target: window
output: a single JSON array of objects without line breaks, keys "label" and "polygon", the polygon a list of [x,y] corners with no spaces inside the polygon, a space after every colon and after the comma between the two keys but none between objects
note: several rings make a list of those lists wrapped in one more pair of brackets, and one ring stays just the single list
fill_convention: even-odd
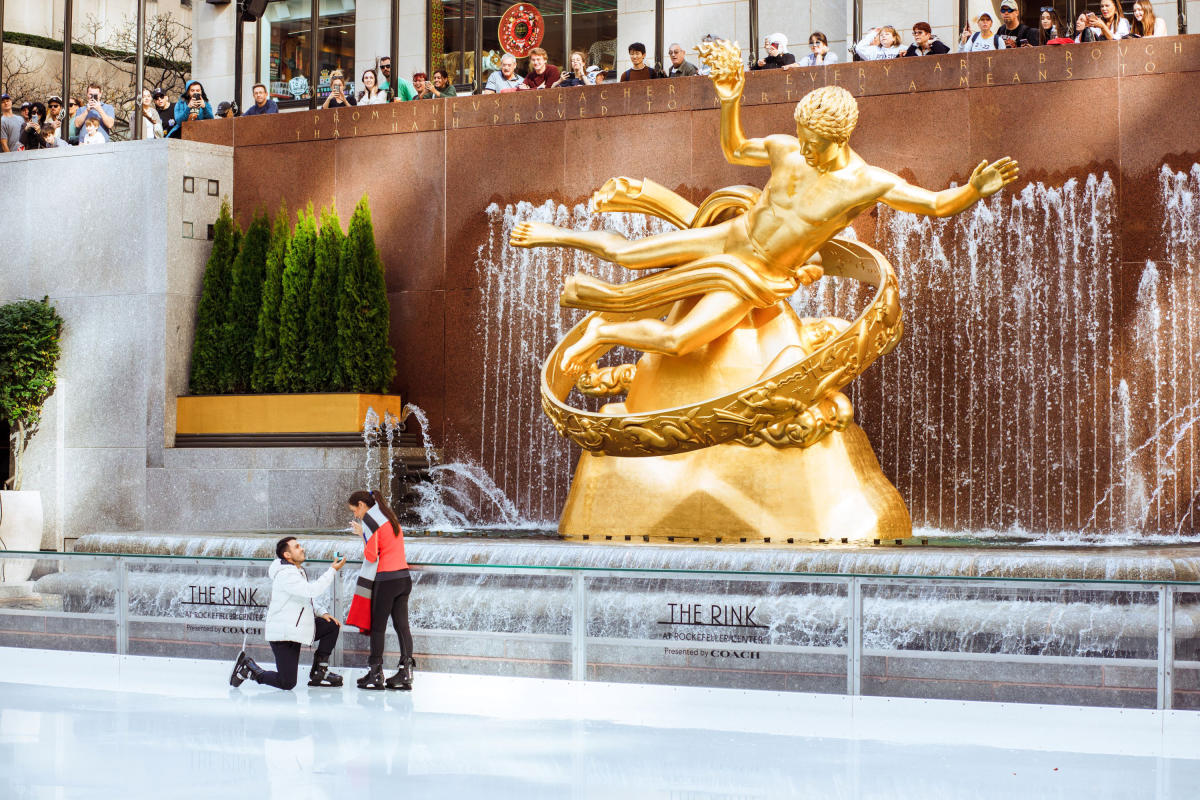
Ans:
[{"label": "window", "polygon": [[570,50],[583,52],[588,57],[584,60],[587,66],[598,66],[605,70],[614,70],[616,65],[617,33],[617,0],[576,0],[572,4]]},{"label": "window", "polygon": [[322,100],[329,94],[332,74],[340,71],[346,82],[346,93],[351,96],[356,90],[354,53],[355,49],[355,0],[321,0],[318,33],[318,97]]},{"label": "window", "polygon": [[267,64],[263,71],[271,96],[279,102],[306,100],[312,96],[310,80],[311,34],[311,0],[276,0],[269,4],[263,17],[263,38],[268,45],[265,49]]}]

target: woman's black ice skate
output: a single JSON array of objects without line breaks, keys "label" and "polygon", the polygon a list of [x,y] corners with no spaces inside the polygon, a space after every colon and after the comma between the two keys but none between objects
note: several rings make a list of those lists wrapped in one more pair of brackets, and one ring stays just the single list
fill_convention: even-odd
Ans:
[{"label": "woman's black ice skate", "polygon": [[380,664],[368,667],[368,672],[356,681],[359,689],[382,690],[386,688],[386,685]]},{"label": "woman's black ice skate", "polygon": [[310,670],[309,680],[308,685],[312,687],[339,687],[343,685],[343,680],[341,675],[328,671],[328,662],[314,662]]},{"label": "woman's black ice skate", "polygon": [[415,668],[415,660],[411,657],[400,663],[398,670],[395,674],[387,679],[385,683],[387,688],[408,691],[412,689],[413,672]]},{"label": "woman's black ice skate", "polygon": [[239,653],[230,677],[230,685],[234,687],[239,687],[246,679],[251,678],[258,682],[259,676],[265,671],[249,657],[245,651]]}]

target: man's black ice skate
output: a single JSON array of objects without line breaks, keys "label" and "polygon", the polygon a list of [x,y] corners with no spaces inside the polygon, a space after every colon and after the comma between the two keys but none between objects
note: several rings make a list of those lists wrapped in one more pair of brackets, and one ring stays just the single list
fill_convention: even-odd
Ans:
[{"label": "man's black ice skate", "polygon": [[245,651],[239,653],[230,677],[230,685],[234,687],[239,687],[246,679],[251,678],[257,681],[264,671],[260,666],[249,657]]},{"label": "man's black ice skate", "polygon": [[312,687],[339,687],[343,685],[343,679],[341,675],[329,671],[327,662],[314,662],[310,670],[309,680],[308,685]]},{"label": "man's black ice skate", "polygon": [[397,672],[385,681],[386,687],[390,689],[409,691],[412,689],[413,672],[415,668],[415,660],[411,657],[401,662]]},{"label": "man's black ice skate", "polygon": [[386,689],[386,685],[382,671],[382,667],[379,665],[369,666],[367,673],[356,681],[359,689],[380,690]]}]

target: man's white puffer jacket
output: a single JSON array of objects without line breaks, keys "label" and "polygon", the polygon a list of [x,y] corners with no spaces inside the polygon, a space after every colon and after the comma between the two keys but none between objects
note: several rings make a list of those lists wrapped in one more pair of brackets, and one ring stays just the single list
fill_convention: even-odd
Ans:
[{"label": "man's white puffer jacket", "polygon": [[272,592],[266,616],[264,632],[267,641],[291,641],[310,646],[314,639],[315,627],[313,598],[322,597],[329,589],[336,573],[331,567],[315,581],[310,583],[304,570],[298,566],[275,559],[268,570],[272,581]]}]

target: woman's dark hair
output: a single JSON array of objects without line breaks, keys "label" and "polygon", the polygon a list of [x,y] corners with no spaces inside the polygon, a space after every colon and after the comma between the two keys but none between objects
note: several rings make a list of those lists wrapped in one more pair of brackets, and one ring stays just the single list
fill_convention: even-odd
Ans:
[{"label": "woman's dark hair", "polygon": [[394,533],[398,538],[401,534],[401,527],[398,519],[383,495],[379,492],[358,490],[351,494],[347,501],[348,505],[354,506],[361,502],[368,506],[377,505],[391,523]]},{"label": "woman's dark hair", "polygon": [[287,549],[290,542],[294,541],[297,538],[293,536],[288,536],[281,539],[277,542],[275,550],[277,556],[281,561],[285,561],[284,554]]},{"label": "woman's dark hair", "polygon": [[[1040,45],[1046,45],[1053,38],[1073,38],[1074,31],[1065,30],[1065,25],[1055,9],[1051,7],[1045,7],[1040,10],[1037,29]],[[1049,13],[1053,33],[1047,31],[1041,24],[1041,14]]]},{"label": "woman's dark hair", "polygon": [[39,122],[45,122],[47,113],[45,105],[40,101],[34,101],[30,107],[31,118],[34,114],[38,115]]},{"label": "woman's dark hair", "polygon": [[815,31],[810,34],[809,39],[809,44],[811,44],[812,40],[815,39],[819,40],[823,44],[828,45],[827,36],[823,32]]}]

